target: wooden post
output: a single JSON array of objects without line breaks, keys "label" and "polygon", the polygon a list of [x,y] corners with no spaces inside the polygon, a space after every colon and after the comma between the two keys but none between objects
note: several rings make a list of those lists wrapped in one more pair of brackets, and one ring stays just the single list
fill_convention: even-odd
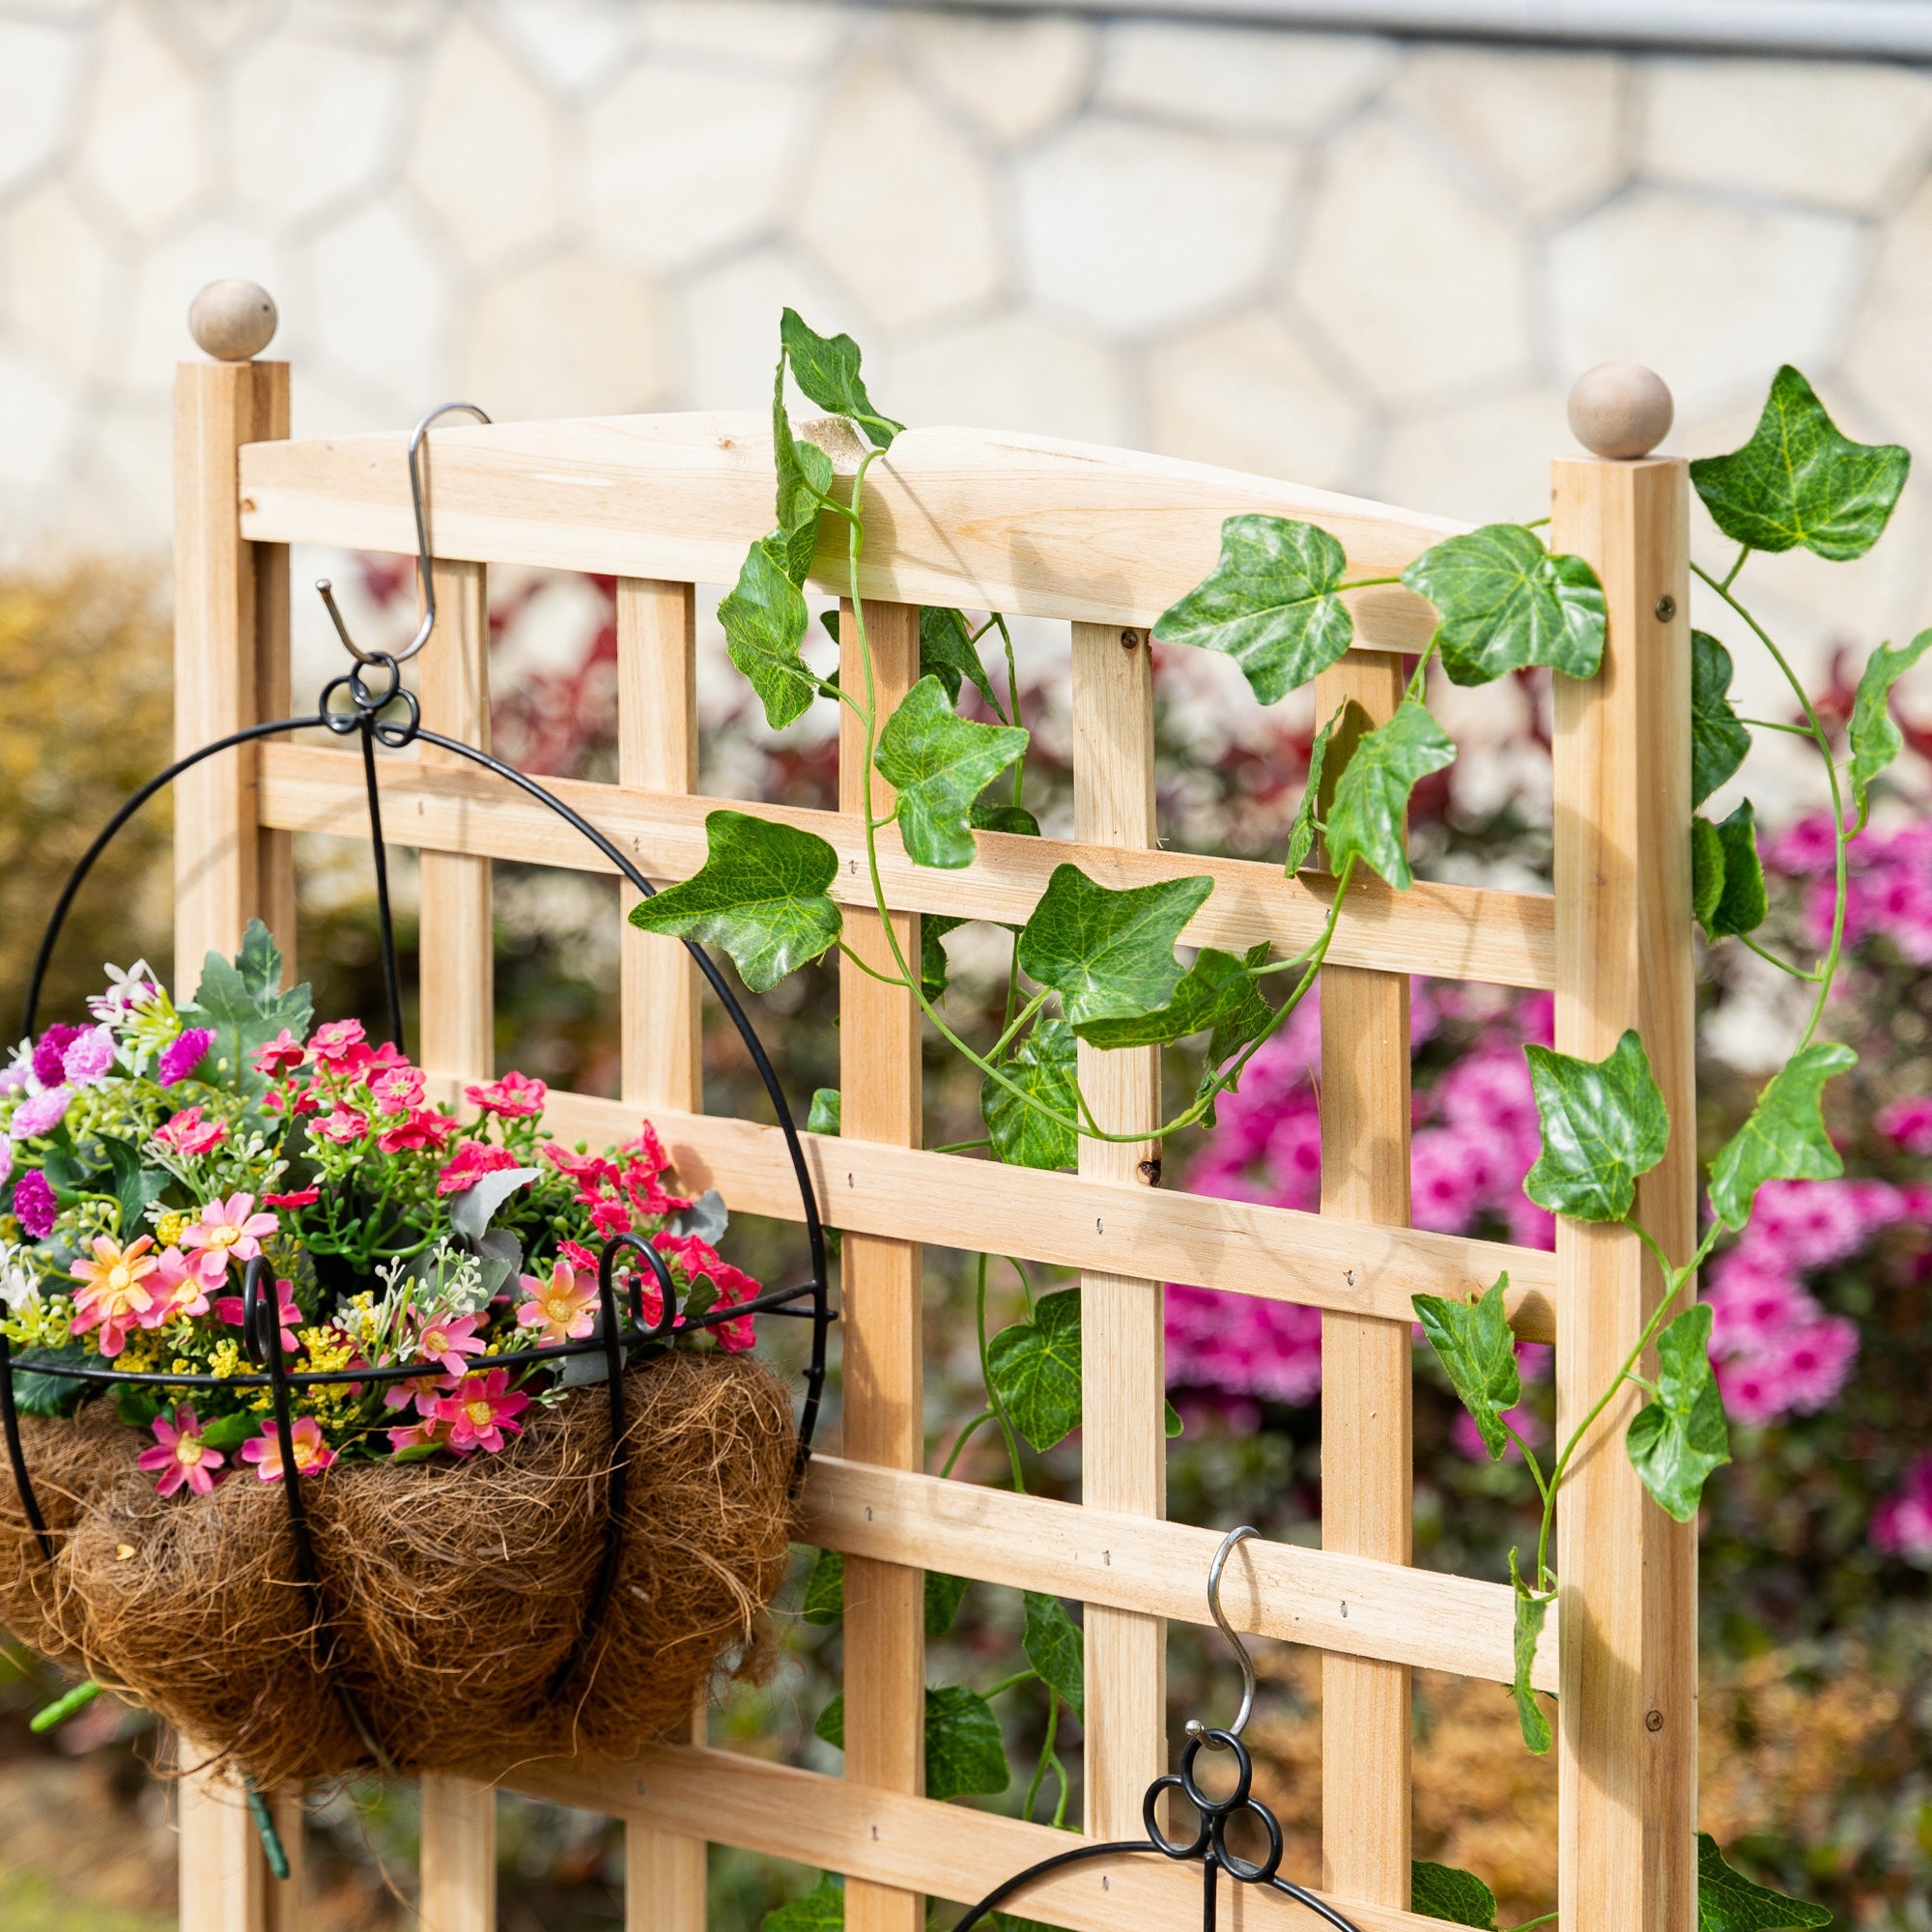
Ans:
[{"label": "wooden post", "polygon": [[[854,1461],[918,1470],[923,1462],[922,1247],[915,1243],[846,1232],[842,1244],[841,1293],[843,1455]],[[923,1572],[848,1555],[844,1567],[845,1776],[860,1783],[916,1795],[923,1789]],[[884,985],[847,959],[841,959],[839,986],[841,1126],[843,1137],[917,1148],[922,1138],[921,1018],[912,994]],[[868,602],[866,607],[879,728],[919,675],[919,609]],[[920,1894],[853,1879],[844,1894],[847,1932],[922,1932],[925,1911]],[[893,792],[866,764],[864,728],[848,707],[840,705],[839,805],[846,814],[864,811],[869,784],[875,811],[889,810]],[[846,944],[877,972],[897,972],[878,916],[848,909],[844,923]],[[855,615],[849,603],[841,607],[840,680],[855,695],[867,687]],[[902,957],[917,972],[920,941],[918,915],[894,914],[891,924]]]},{"label": "wooden post", "polygon": [[[617,587],[619,783],[667,792],[691,793],[697,780],[694,585],[620,579]],[[621,939],[622,1095],[647,1112],[658,1105],[696,1113],[702,1108],[699,977],[682,941],[639,931],[625,920]],[[707,1899],[705,1841],[661,1831],[634,1819],[626,1828],[626,1932],[704,1932]],[[703,1691],[693,1714],[692,1741],[702,1745],[708,1734]],[[626,915],[639,895],[626,884],[620,897]]]},{"label": "wooden post", "polygon": [[[485,857],[423,851],[420,864],[419,971],[419,1054],[424,1069],[467,1084],[494,1079],[494,936],[491,862]],[[423,1932],[494,1932],[496,1921],[496,1792],[490,1785],[432,1773],[421,1779],[421,1919]],[[438,622],[420,660],[420,699],[426,726],[487,751],[490,740],[486,567],[480,563],[432,561]],[[469,770],[467,762],[428,745],[421,748],[426,766]]]},{"label": "wooden post", "polygon": [[[239,450],[246,442],[286,438],[289,425],[289,365],[247,360],[267,345],[273,329],[273,302],[252,284],[225,283],[203,290],[189,315],[197,343],[219,361],[178,364],[174,388],[174,478],[176,755],[263,719],[262,702],[287,707],[288,678],[287,549],[245,542],[240,534]],[[192,997],[208,952],[235,952],[249,918],[268,915],[291,960],[295,950],[290,840],[259,829],[254,748],[244,747],[206,761],[176,781],[174,987],[182,999]],[[213,1772],[194,1772],[181,1785],[179,1894],[182,1924],[223,1932],[276,1932],[293,1924],[291,1898],[278,1896],[240,1789]],[[196,1764],[212,1754],[184,1741],[184,1759]]]},{"label": "wooden post", "polygon": [[[1410,1208],[1409,1140],[1410,1107],[1409,984],[1406,975],[1329,966],[1320,976],[1321,1061],[1321,1211],[1361,1223],[1406,1227]],[[1409,1322],[1330,1312],[1322,1315],[1321,1526],[1323,1548],[1406,1564],[1412,1559],[1412,1348]],[[1328,1653],[1322,1657],[1322,1872],[1326,1890],[1364,1903],[1407,1908],[1410,1860],[1410,1673],[1407,1666]],[[1323,720],[1351,698],[1374,726],[1387,721],[1401,702],[1406,681],[1399,654],[1353,652],[1317,680],[1317,710]],[[1339,769],[1350,745],[1339,731],[1330,769]]]},{"label": "wooden post", "polygon": [[[1161,1282],[1088,1271],[1082,1275],[1083,1380],[1082,1497],[1092,1507],[1155,1517],[1164,1516],[1166,1493],[1164,1293]],[[1141,849],[1156,844],[1151,647],[1144,631],[1077,622],[1072,627],[1073,769],[1077,839]],[[1090,1604],[1085,1608],[1085,1833],[1104,1840],[1140,1835],[1144,1791],[1165,1769],[1165,1623],[1159,1618]],[[1158,1049],[1099,1050],[1080,1044],[1079,1076],[1096,1118],[1110,1132],[1152,1129],[1162,1118]],[[1078,1166],[1082,1178],[1146,1186],[1158,1179],[1156,1143],[1080,1141]]]},{"label": "wooden post", "polygon": [[[1639,1185],[1635,1214],[1672,1258],[1690,1254],[1695,1240],[1695,1115],[1690,856],[1690,690],[1687,469],[1679,459],[1561,460],[1554,465],[1551,550],[1584,555],[1603,581],[1609,613],[1604,667],[1593,680],[1555,678],[1554,816],[1557,965],[1555,1043],[1562,1052],[1599,1060],[1631,1026],[1638,1030],[1673,1122],[1668,1154]],[[1695,1923],[1696,1683],[1694,1524],[1678,1525],[1649,1499],[1622,1448],[1640,1397],[1628,1386],[1600,1419],[1565,1485],[1559,1509],[1559,1909],[1564,1932],[1677,1932]],[[1662,1277],[1631,1232],[1557,1221],[1557,1429],[1564,1438],[1610,1381],[1661,1295]],[[1653,440],[1669,425],[1667,395]]]}]

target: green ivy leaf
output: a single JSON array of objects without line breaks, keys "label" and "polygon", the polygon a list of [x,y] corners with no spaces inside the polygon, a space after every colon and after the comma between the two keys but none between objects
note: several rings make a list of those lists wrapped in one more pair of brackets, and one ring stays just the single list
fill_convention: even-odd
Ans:
[{"label": "green ivy leaf", "polygon": [[1640,1037],[1634,1029],[1626,1032],[1608,1057],[1594,1063],[1535,1045],[1525,1047],[1542,1128],[1542,1149],[1522,1186],[1529,1200],[1550,1211],[1590,1222],[1617,1222],[1629,1212],[1637,1178],[1656,1166],[1666,1151],[1670,1124],[1662,1096],[1653,1077]]},{"label": "green ivy leaf", "polygon": [[1606,621],[1605,597],[1595,572],[1581,557],[1548,553],[1536,533],[1517,524],[1496,524],[1438,543],[1413,560],[1402,574],[1403,583],[1436,606],[1441,661],[1452,682],[1465,687],[1484,684],[1510,670],[1547,665],[1577,678],[1594,676],[1601,663]]},{"label": "green ivy leaf", "polygon": [[798,386],[814,404],[855,421],[874,446],[887,449],[904,425],[876,412],[861,377],[861,351],[851,336],[841,333],[827,339],[817,334],[789,307],[784,308],[781,323],[781,338]]},{"label": "green ivy leaf", "polygon": [[825,890],[837,873],[837,853],[827,841],[793,827],[721,809],[706,817],[707,860],[697,874],[640,902],[629,916],[639,928],[718,945],[731,955],[748,989],[763,993],[802,964],[819,956],[837,942],[842,928],[841,914]]},{"label": "green ivy leaf", "polygon": [[1022,728],[974,723],[958,718],[939,677],[923,676],[895,708],[879,738],[874,758],[875,767],[897,791],[897,820],[904,849],[917,865],[955,868],[972,864],[976,851],[969,816],[977,795],[1025,753],[1030,735]]},{"label": "green ivy leaf", "polygon": [[1425,1861],[1411,1861],[1411,1911],[1417,1915],[1487,1932],[1495,1932],[1496,1900],[1492,1891],[1478,1876],[1462,1869]]},{"label": "green ivy leaf", "polygon": [[1016,836],[1040,837],[1038,822],[1032,811],[1017,804],[982,804],[974,805],[970,816],[970,822],[976,830],[991,831]]},{"label": "green ivy leaf", "polygon": [[59,1349],[31,1349],[14,1351],[11,1360],[15,1406],[21,1415],[44,1418],[71,1416],[88,1391],[87,1381],[43,1372],[57,1366],[99,1367],[99,1359],[92,1349],[74,1345]]},{"label": "green ivy leaf", "polygon": [[980,1107],[996,1157],[1003,1163],[1056,1170],[1071,1166],[1078,1156],[1077,1133],[1039,1111],[1034,1100],[1069,1120],[1078,1119],[1077,1044],[1071,1029],[1058,1017],[1045,1016],[1037,1021],[1024,1041],[1000,1068],[1011,1086],[987,1077],[981,1085]]},{"label": "green ivy leaf", "polygon": [[1420,702],[1406,698],[1387,723],[1360,738],[1335,784],[1326,821],[1329,869],[1338,871],[1350,855],[1359,857],[1398,890],[1406,890],[1414,880],[1405,846],[1404,824],[1409,794],[1422,778],[1445,767],[1456,758],[1456,746]]},{"label": "green ivy leaf", "polygon": [[1814,1903],[1794,1899],[1749,1881],[1727,1864],[1717,1843],[1709,1833],[1697,1833],[1697,1884],[1698,1932],[1810,1932],[1833,1923],[1832,1912]]},{"label": "green ivy leaf", "polygon": [[1212,1029],[1215,1038],[1208,1057],[1217,1065],[1264,1028],[1273,1016],[1253,976],[1253,967],[1265,963],[1268,948],[1264,941],[1242,956],[1204,947],[1179,980],[1168,1004],[1155,1011],[1125,1018],[1101,1019],[1075,1024],[1075,1033],[1090,1044],[1106,1049],[1166,1044]]},{"label": "green ivy leaf", "polygon": [[945,1635],[952,1628],[969,1585],[969,1579],[928,1570],[924,1574],[923,1596],[923,1629],[926,1638],[936,1638]]},{"label": "green ivy leaf", "polygon": [[998,1718],[985,1698],[965,1686],[948,1686],[926,1689],[924,1714],[925,1796],[937,1802],[967,1794],[990,1795],[1006,1791],[1010,1781],[1010,1771]]},{"label": "green ivy leaf", "polygon": [[972,630],[962,611],[952,608],[925,607],[921,610],[920,634],[920,669],[922,677],[937,676],[945,688],[949,701],[956,705],[963,681],[971,681],[996,714],[1005,715],[972,637]]},{"label": "green ivy leaf", "polygon": [[1316,841],[1321,791],[1325,762],[1332,735],[1347,707],[1345,703],[1316,733],[1311,746],[1304,790],[1289,834],[1284,868],[1285,874],[1292,878],[1309,862]]},{"label": "green ivy leaf", "polygon": [[1260,702],[1270,705],[1341,659],[1353,639],[1353,619],[1336,592],[1347,565],[1342,544],[1317,525],[1252,513],[1228,518],[1221,526],[1221,555],[1211,575],[1159,617],[1152,636],[1161,642],[1185,644],[1229,655],[1239,665]]},{"label": "green ivy leaf", "polygon": [[1022,1647],[1029,1662],[1060,1699],[1084,1720],[1084,1651],[1082,1631],[1072,1621],[1060,1598],[1047,1593],[1024,1591],[1025,1621]]},{"label": "green ivy leaf", "polygon": [[1039,984],[1060,992],[1066,1019],[1077,1027],[1094,1020],[1134,1017],[1168,1005],[1183,973],[1174,950],[1180,933],[1213,890],[1207,876],[1192,876],[1136,888],[1109,889],[1093,882],[1070,863],[1056,867],[1045,892],[1021,933],[1018,950],[1019,969]]},{"label": "green ivy leaf", "polygon": [[1492,1461],[1499,1461],[1506,1453],[1509,1439],[1501,1417],[1521,1400],[1520,1380],[1514,1341],[1503,1307],[1508,1276],[1506,1271],[1481,1296],[1466,1302],[1418,1293],[1411,1301],[1429,1343],[1447,1373],[1456,1395],[1472,1417]]},{"label": "green ivy leaf", "polygon": [[935,1004],[943,1000],[949,984],[950,962],[942,942],[945,936],[966,923],[965,919],[943,915],[922,914],[920,927],[921,952],[920,966],[922,988],[927,1000]]},{"label": "green ivy leaf", "polygon": [[1551,1730],[1531,1683],[1537,1648],[1554,1593],[1538,1595],[1530,1590],[1520,1574],[1517,1551],[1512,1548],[1509,1560],[1514,1599],[1513,1675],[1512,1691],[1525,1747],[1534,1755],[1548,1754],[1552,1742]]},{"label": "green ivy leaf", "polygon": [[1691,631],[1692,658],[1691,733],[1692,748],[1692,807],[1700,805],[1738,770],[1751,746],[1750,734],[1731,707],[1728,695],[1733,673],[1733,662],[1726,648],[1709,633]]},{"label": "green ivy leaf", "polygon": [[1700,817],[1693,821],[1693,907],[1708,938],[1714,940],[1753,932],[1768,914],[1768,897],[1756,844],[1754,813],[1750,801],[1745,799],[1727,818],[1714,826]]},{"label": "green ivy leaf", "polygon": [[831,1874],[822,1874],[812,1890],[766,1913],[761,1922],[760,1932],[844,1932],[843,1879]]},{"label": "green ivy leaf", "polygon": [[802,716],[819,693],[819,681],[800,653],[809,626],[808,607],[790,573],[785,533],[779,531],[753,545],[748,553],[735,587],[717,607],[731,661],[756,691],[771,727],[781,729]]},{"label": "green ivy leaf", "polygon": [[1164,1401],[1164,1435],[1166,1439],[1173,1440],[1180,1438],[1184,1434],[1185,1425],[1182,1417],[1171,1401]]},{"label": "green ivy leaf", "polygon": [[819,1551],[808,1579],[801,1613],[804,1622],[816,1626],[835,1626],[843,1619],[843,1557],[840,1551],[825,1549]]},{"label": "green ivy leaf", "polygon": [[1874,780],[1889,767],[1902,746],[1903,738],[1889,712],[1890,690],[1899,677],[1917,664],[1932,642],[1932,629],[1926,629],[1898,650],[1884,644],[1871,654],[1860,678],[1849,727],[1851,754],[1849,776],[1858,814],[1856,830],[1862,831],[1869,817],[1869,788]]},{"label": "green ivy leaf", "polygon": [[1760,1094],[1747,1121],[1719,1153],[1711,1167],[1709,1195],[1715,1215],[1733,1232],[1747,1226],[1758,1186],[1774,1179],[1823,1179],[1840,1177],[1844,1166],[1827,1132],[1822,1116],[1822,1090],[1827,1080],[1856,1065],[1857,1055],[1849,1046],[1816,1041],[1804,1047],[1776,1074]]},{"label": "green ivy leaf", "polygon": [[814,1090],[808,1114],[807,1132],[838,1137],[841,1131],[842,1103],[840,1089],[821,1087]]},{"label": "green ivy leaf", "polygon": [[776,510],[778,527],[774,534],[783,569],[794,583],[802,586],[810,569],[816,548],[823,497],[831,489],[835,469],[829,454],[811,442],[792,438],[784,398],[785,356],[781,351],[776,369],[773,401],[773,440],[777,480]]},{"label": "green ivy leaf", "polygon": [[1626,1434],[1626,1451],[1649,1492],[1673,1519],[1686,1523],[1695,1517],[1708,1474],[1730,1460],[1725,1413],[1708,1351],[1714,1311],[1708,1303],[1697,1303],[1670,1322],[1658,1337],[1659,1363],[1658,1393],[1633,1419]]},{"label": "green ivy leaf", "polygon": [[1787,364],[1776,372],[1756,430],[1747,444],[1727,455],[1691,461],[1690,478],[1719,529],[1733,540],[1763,552],[1782,552],[1801,544],[1827,560],[1850,560],[1865,554],[1883,533],[1907,478],[1911,456],[1902,446],[1857,444],[1839,432],[1804,376]]},{"label": "green ivy leaf", "polygon": [[1082,1416],[1080,1291],[1077,1287],[1039,1297],[1032,1318],[1009,1325],[992,1338],[987,1352],[989,1381],[1013,1424],[1037,1450],[1048,1451],[1079,1424]]}]

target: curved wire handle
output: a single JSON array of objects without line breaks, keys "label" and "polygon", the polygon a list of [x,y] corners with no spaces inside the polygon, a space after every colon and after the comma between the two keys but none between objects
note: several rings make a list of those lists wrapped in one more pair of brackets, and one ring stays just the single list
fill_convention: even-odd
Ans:
[{"label": "curved wire handle", "polygon": [[423,649],[436,627],[437,615],[420,458],[428,430],[440,416],[457,412],[468,412],[487,426],[492,419],[478,405],[455,400],[433,408],[418,420],[412,432],[408,447],[410,481],[417,541],[417,572],[424,613],[412,640],[405,647],[393,653],[367,653],[352,639],[334,597],[330,579],[317,579],[316,586],[341,641],[359,665],[387,663],[391,668],[409,661]]},{"label": "curved wire handle", "polygon": [[1188,1719],[1185,1727],[1190,1739],[1203,1741],[1212,1749],[1226,1749],[1232,1740],[1238,1739],[1248,1723],[1256,1694],[1257,1681],[1253,1662],[1241,1637],[1225,1615],[1220,1601],[1220,1585],[1227,1559],[1237,1545],[1245,1539],[1259,1537],[1260,1533],[1253,1525],[1243,1525],[1231,1530],[1220,1545],[1210,1565],[1207,1589],[1208,1602],[1212,1618],[1236,1654],[1242,1675],[1243,1690],[1238,1712],[1232,1725],[1224,1732],[1206,1727],[1199,1719]]}]

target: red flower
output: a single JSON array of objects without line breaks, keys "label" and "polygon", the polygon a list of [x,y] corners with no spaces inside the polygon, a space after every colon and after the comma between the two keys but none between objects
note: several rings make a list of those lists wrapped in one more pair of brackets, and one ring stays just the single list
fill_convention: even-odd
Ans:
[{"label": "red flower", "polygon": [[320,1198],[320,1187],[311,1187],[298,1191],[284,1194],[268,1193],[262,1197],[264,1206],[279,1209],[299,1208],[315,1204]]},{"label": "red flower", "polygon": [[485,1112],[507,1118],[526,1118],[541,1115],[547,1094],[547,1084],[540,1080],[526,1078],[519,1072],[510,1071],[497,1081],[484,1085],[470,1085],[464,1090],[466,1099]]},{"label": "red flower", "polygon": [[[715,1286],[718,1305],[735,1305],[759,1293],[759,1284],[745,1272],[724,1262],[710,1243],[696,1236],[678,1236],[666,1232],[653,1236],[653,1245],[663,1254],[682,1264],[688,1282],[702,1274]],[[748,1351],[754,1347],[753,1318],[748,1317],[723,1323],[714,1330],[721,1350],[729,1352]],[[642,1286],[641,1300],[647,1323],[656,1321],[662,1309],[662,1300],[654,1281],[647,1279]]]},{"label": "red flower", "polygon": [[689,1200],[671,1195],[662,1184],[660,1177],[668,1170],[669,1161],[652,1125],[645,1122],[638,1138],[618,1151],[623,1157],[620,1172],[621,1184],[640,1215],[655,1217],[675,1213],[692,1205]]},{"label": "red flower", "polygon": [[256,1071],[273,1078],[302,1065],[306,1058],[306,1047],[285,1027],[276,1038],[256,1049],[252,1057],[252,1065]]},{"label": "red flower", "polygon": [[383,1151],[392,1153],[404,1151],[440,1151],[457,1130],[458,1124],[455,1120],[433,1109],[423,1108],[414,1111],[379,1136],[378,1145]]},{"label": "red flower", "polygon": [[336,1074],[353,1076],[368,1065],[371,1055],[365,1043],[365,1032],[360,1020],[346,1019],[327,1023],[317,1029],[310,1043],[317,1062]]},{"label": "red flower", "polygon": [[518,1158],[507,1149],[483,1142],[466,1141],[460,1145],[454,1156],[439,1175],[437,1193],[442,1195],[467,1190],[486,1174],[510,1169],[520,1165]]}]

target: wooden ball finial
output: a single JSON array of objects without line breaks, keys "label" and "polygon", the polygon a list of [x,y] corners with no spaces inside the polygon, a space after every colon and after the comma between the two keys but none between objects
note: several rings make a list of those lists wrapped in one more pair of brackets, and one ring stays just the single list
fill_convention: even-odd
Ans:
[{"label": "wooden ball finial", "polygon": [[202,350],[216,359],[235,362],[250,360],[269,345],[276,330],[279,316],[274,301],[265,289],[246,279],[230,277],[210,282],[194,297],[188,311],[189,330]]},{"label": "wooden ball finial", "polygon": [[1597,456],[1614,459],[1633,459],[1648,455],[1667,435],[1674,417],[1674,404],[1667,386],[1654,371],[1637,363],[1606,362],[1587,370],[1574,384],[1568,400],[1568,422],[1577,440]]}]

